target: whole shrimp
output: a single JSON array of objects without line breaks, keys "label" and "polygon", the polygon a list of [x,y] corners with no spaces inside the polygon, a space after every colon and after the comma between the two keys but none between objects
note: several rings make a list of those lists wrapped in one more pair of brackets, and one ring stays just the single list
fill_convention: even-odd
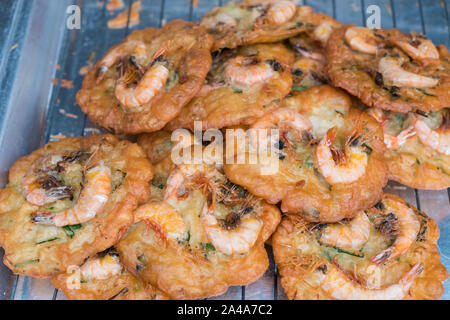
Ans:
[{"label": "whole shrimp", "polygon": [[111,170],[106,166],[101,164],[92,168],[87,171],[85,177],[87,181],[79,196],[76,204],[72,207],[56,213],[39,212],[32,218],[34,223],[43,224],[49,224],[59,227],[84,223],[94,218],[99,213],[102,211],[108,201],[110,195],[112,178],[111,177]]},{"label": "whole shrimp", "polygon": [[[334,153],[340,155],[337,159],[334,159],[331,147],[337,131],[335,127],[328,130],[328,131],[317,147],[315,155],[319,170],[329,184],[344,183],[350,183],[357,180],[365,174],[368,161],[368,157],[367,155],[360,146],[352,146],[352,143],[346,143],[344,153],[343,155],[341,151]],[[344,161],[340,161],[343,157]]]},{"label": "whole shrimp", "polygon": [[215,248],[218,251],[228,255],[242,254],[248,252],[253,246],[257,240],[263,226],[261,221],[258,219],[249,215],[243,215],[240,219],[239,226],[231,230],[227,230],[220,225],[214,213],[215,209],[215,200],[210,201],[206,200],[201,215],[201,221],[206,234],[209,240]]},{"label": "whole shrimp", "polygon": [[406,297],[411,286],[416,278],[420,275],[423,270],[423,263],[416,263],[408,272],[403,275],[399,282],[379,289],[371,289],[367,288],[346,276],[340,269],[333,264],[327,262],[325,272],[318,271],[320,280],[321,289],[331,297],[335,299],[346,300],[400,300]]},{"label": "whole shrimp", "polygon": [[295,15],[296,11],[296,7],[294,3],[290,1],[284,0],[274,1],[271,3],[266,15],[267,20],[269,24],[274,25],[281,25],[285,23],[291,19]]},{"label": "whole shrimp", "polygon": [[384,80],[387,80],[393,84],[400,87],[427,88],[437,86],[440,80],[429,77],[419,75],[405,70],[401,67],[403,60],[399,58],[389,57],[384,57],[379,60],[378,70],[382,75]]},{"label": "whole shrimp", "polygon": [[121,273],[122,267],[119,258],[117,254],[108,253],[101,257],[96,257],[90,258],[80,267],[80,271],[83,279],[88,281],[95,280],[104,280],[112,277],[116,275]]},{"label": "whole shrimp", "polygon": [[371,54],[377,54],[377,42],[372,30],[362,27],[351,27],[346,30],[345,34],[345,38],[347,42],[351,48],[362,53]]},{"label": "whole shrimp", "polygon": [[393,212],[397,218],[397,222],[399,225],[399,232],[392,246],[384,250],[372,257],[371,261],[377,264],[384,263],[398,257],[408,250],[414,243],[420,230],[420,223],[416,215],[413,210],[404,204],[390,199],[383,200],[383,205],[392,210],[383,210],[382,213],[385,214]]},{"label": "whole shrimp", "polygon": [[273,71],[269,64],[264,62],[260,62],[255,64],[253,59],[248,57],[242,56],[238,56],[228,62],[224,72],[226,80],[230,83],[238,86],[247,87],[263,83],[270,79],[273,75]]},{"label": "whole shrimp", "polygon": [[415,116],[414,128],[420,141],[438,152],[447,156],[450,155],[450,130],[446,127],[445,118],[441,129],[435,130],[431,129],[426,123],[425,121],[420,118],[420,116]]},{"label": "whole shrimp", "polygon": [[[144,73],[142,77],[139,81],[136,86],[129,86],[129,79],[125,76],[121,76],[118,80],[115,89],[115,95],[121,104],[129,108],[136,108],[147,103],[162,89],[168,78],[169,74],[169,70],[163,65],[159,63],[153,63],[164,51],[163,47],[154,54],[149,67]],[[133,52],[132,56],[134,60],[145,59],[147,56],[147,49],[144,42],[140,41],[127,41],[115,47],[106,54],[99,63],[99,74],[98,81],[100,81],[108,69],[128,55],[130,51]],[[137,61],[132,63],[137,66]]]},{"label": "whole shrimp", "polygon": [[135,87],[130,87],[127,82],[127,81],[121,78],[116,85],[115,90],[115,95],[122,105],[131,108],[136,108],[147,103],[159,92],[160,92],[167,80],[169,75],[169,70],[164,66],[160,64],[155,64],[148,69]]},{"label": "whole shrimp", "polygon": [[363,210],[359,214],[348,223],[344,224],[340,223],[328,224],[322,232],[319,241],[324,244],[343,249],[360,249],[369,239],[371,228],[371,222]]}]

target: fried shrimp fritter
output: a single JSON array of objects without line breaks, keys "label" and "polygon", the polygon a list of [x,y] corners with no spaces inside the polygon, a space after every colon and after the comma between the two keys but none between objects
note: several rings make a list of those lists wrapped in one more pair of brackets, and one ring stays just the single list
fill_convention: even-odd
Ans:
[{"label": "fried shrimp fritter", "polygon": [[145,283],[132,275],[122,266],[118,254],[111,249],[104,251],[88,259],[81,265],[79,269],[74,268],[71,272],[62,273],[50,279],[55,288],[60,289],[69,300],[165,300],[169,297],[161,291],[149,284]]},{"label": "fried shrimp fritter", "polygon": [[202,121],[202,129],[218,129],[228,126],[243,124],[249,124],[266,113],[279,107],[281,100],[291,91],[292,79],[290,69],[293,62],[293,54],[282,44],[259,44],[246,46],[231,50],[225,49],[217,53],[214,57],[212,67],[201,90],[173,121],[165,127],[170,130],[181,128],[187,128],[194,129],[194,121]]},{"label": "fried shrimp fritter", "polygon": [[[284,100],[282,108],[256,121],[250,128],[255,129],[269,129],[278,128],[280,140],[272,147],[278,150],[278,171],[266,175],[262,169],[263,162],[252,164],[248,161],[241,165],[237,160],[232,163],[227,160],[224,166],[225,173],[231,181],[246,188],[252,193],[274,204],[280,201],[282,212],[297,213],[309,221],[322,222],[334,222],[355,216],[357,212],[375,204],[381,196],[383,188],[387,181],[387,168],[383,158],[384,146],[382,128],[374,119],[357,109],[352,107],[350,97],[340,90],[324,85],[296,93]],[[246,149],[246,158],[251,158],[250,150]],[[240,151],[235,156],[236,160],[239,156]]]},{"label": "fried shrimp fritter", "polygon": [[[245,285],[254,281],[263,275],[268,266],[268,257],[263,244],[275,230],[281,218],[279,210],[252,195],[242,188],[229,182],[215,166],[202,164],[174,166],[172,171],[165,174],[166,180],[161,179],[163,175],[158,176],[157,188],[163,188],[159,198],[155,198],[135,211],[135,220],[139,222],[132,226],[127,234],[116,246],[122,258],[124,265],[137,276],[166,292],[175,299],[190,299],[203,298],[218,295],[226,291],[230,285]],[[157,164],[157,172],[167,165],[169,157]]]},{"label": "fried shrimp fritter", "polygon": [[333,32],[329,40],[327,48],[327,66],[328,74],[334,85],[344,89],[353,95],[359,97],[366,105],[403,113],[419,110],[426,112],[438,110],[449,106],[450,101],[450,55],[446,47],[442,45],[436,46],[424,36],[417,33],[405,34],[397,29],[384,30],[380,29],[373,30],[347,25]]},{"label": "fried shrimp fritter", "polygon": [[114,131],[133,134],[144,132],[152,132],[160,129],[168,122],[173,119],[200,89],[211,66],[211,59],[210,50],[212,43],[212,39],[203,28],[194,23],[186,22],[179,19],[166,24],[162,29],[149,28],[133,32],[121,43],[111,48],[106,54],[85,77],[82,88],[77,94],[77,101],[83,111],[95,122]]},{"label": "fried shrimp fritter", "polygon": [[422,113],[424,112],[404,114],[373,108],[367,112],[383,125],[384,133],[384,138],[387,149],[384,156],[389,169],[389,179],[396,181],[413,188],[426,189],[444,189],[450,187],[450,110],[447,108],[434,112]]},{"label": "fried shrimp fritter", "polygon": [[5,250],[4,262],[13,272],[38,277],[48,277],[64,271],[70,266],[79,265],[88,257],[115,244],[133,221],[133,211],[138,205],[149,198],[149,182],[153,176],[153,168],[140,147],[127,141],[120,141],[112,135],[100,135],[87,138],[69,138],[50,143],[18,161],[10,168],[9,183],[5,188],[0,190],[0,244]]},{"label": "fried shrimp fritter", "polygon": [[[439,299],[445,291],[442,284],[449,276],[447,271],[440,261],[437,245],[439,230],[434,220],[410,205],[396,195],[384,194],[381,201],[372,208],[361,212],[359,216],[364,216],[364,220],[354,221],[345,221],[334,224],[318,224],[310,223],[297,216],[289,215],[284,218],[272,239],[275,260],[281,275],[281,283],[289,299],[351,299],[356,300]],[[341,237],[344,233],[349,237]]]},{"label": "fried shrimp fritter", "polygon": [[201,23],[214,38],[213,52],[225,48],[235,48],[239,46],[260,43],[265,43],[276,42],[293,36],[306,29],[303,20],[308,14],[313,14],[312,8],[308,7],[297,6],[290,0],[275,1],[269,0],[245,0],[240,3],[230,2],[224,6],[215,8],[204,16]]}]

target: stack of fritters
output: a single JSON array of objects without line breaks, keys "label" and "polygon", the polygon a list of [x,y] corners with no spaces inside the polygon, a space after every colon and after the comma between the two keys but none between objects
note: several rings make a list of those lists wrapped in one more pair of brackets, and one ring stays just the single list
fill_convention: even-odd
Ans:
[{"label": "stack of fritters", "polygon": [[[63,139],[49,144],[18,161],[11,167],[9,184],[0,191],[0,244],[5,250],[4,263],[16,273],[40,277],[52,277],[52,283],[71,299],[196,299],[219,295],[234,285],[246,285],[260,278],[270,264],[264,243],[270,239],[283,286],[289,299],[440,299],[448,275],[436,250],[439,230],[435,222],[397,196],[383,193],[388,178],[415,188],[438,189],[450,187],[450,108],[450,56],[445,46],[436,46],[419,33],[404,34],[398,30],[376,30],[344,25],[323,14],[285,0],[246,0],[214,9],[198,23],[173,20],[160,29],[150,28],[133,32],[124,41],[110,49],[87,74],[76,99],[81,108],[94,122],[117,133],[138,134],[137,144],[108,135]],[[231,128],[240,133],[247,129],[277,131],[277,141],[244,134],[244,148],[238,146],[219,155],[211,151],[213,147],[227,146],[237,135],[224,134]],[[225,135],[226,141],[203,141],[194,130],[199,122],[202,129]],[[267,172],[267,163],[243,161],[253,157],[267,160],[274,171]],[[190,159],[174,157],[179,152],[190,155]]]}]

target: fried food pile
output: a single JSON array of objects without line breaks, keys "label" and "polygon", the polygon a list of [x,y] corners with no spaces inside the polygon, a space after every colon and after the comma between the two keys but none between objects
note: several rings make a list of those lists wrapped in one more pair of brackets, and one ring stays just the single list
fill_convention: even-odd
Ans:
[{"label": "fried food pile", "polygon": [[0,244],[5,250],[4,262],[14,273],[50,279],[70,299],[125,299],[130,300],[199,299],[220,295],[233,285],[245,286],[261,278],[270,264],[265,245],[272,245],[283,288],[290,299],[439,299],[444,292],[442,284],[449,276],[436,249],[440,230],[432,219],[397,196],[382,192],[389,179],[414,188],[443,189],[450,187],[450,54],[443,45],[436,46],[422,34],[343,25],[326,15],[287,0],[246,0],[213,9],[198,23],[175,20],[161,27],[135,31],[107,52],[86,75],[76,101],[91,120],[113,132],[129,134],[130,140],[120,140],[112,134],[63,139],[50,143],[17,161],[10,169],[9,182],[0,192]]}]

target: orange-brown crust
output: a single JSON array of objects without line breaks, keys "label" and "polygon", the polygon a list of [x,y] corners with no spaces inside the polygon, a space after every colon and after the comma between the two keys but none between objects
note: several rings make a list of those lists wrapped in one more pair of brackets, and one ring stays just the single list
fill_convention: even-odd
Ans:
[{"label": "orange-brown crust", "polygon": [[[445,189],[450,187],[450,175],[446,173],[450,170],[450,157],[438,153],[432,149],[422,144],[416,136],[406,143],[413,146],[413,153],[410,146],[406,152],[404,146],[397,150],[387,150],[384,157],[388,166],[389,175],[389,179],[396,181],[412,188],[435,190]],[[444,159],[445,168],[438,167],[429,162],[428,158],[433,158],[433,156]]]},{"label": "orange-brown crust", "polygon": [[[82,89],[77,93],[77,101],[83,111],[95,122],[114,131],[134,134],[159,130],[168,122],[173,119],[200,89],[211,66],[211,59],[210,50],[213,40],[199,24],[177,20],[166,24],[162,29],[149,28],[132,32],[123,42],[138,40],[145,42],[149,52],[155,52],[169,44],[169,48],[163,53],[165,58],[175,67],[178,73],[177,83],[168,90],[159,92],[156,96],[137,110],[127,111],[120,105],[113,92],[119,74],[113,70],[108,71],[98,85],[96,79],[101,62],[97,62],[96,66],[90,70],[83,81]],[[148,64],[151,60],[151,56],[148,56]],[[114,46],[107,54],[114,50]]]},{"label": "orange-brown crust", "polygon": [[[255,281],[263,275],[269,264],[267,253],[264,247],[264,242],[275,230],[281,218],[279,211],[275,206],[262,203],[262,218],[264,226],[257,241],[247,254],[229,257],[223,256],[217,256],[207,259],[200,255],[182,248],[176,248],[167,244],[155,230],[143,223],[139,223],[131,227],[129,232],[116,246],[122,257],[122,261],[127,269],[145,281],[155,285],[175,299],[196,299],[219,295],[225,292],[229,286],[238,285],[246,285]],[[142,266],[138,258],[144,254],[147,261],[145,266]]]},{"label": "orange-brown crust", "polygon": [[[311,248],[317,241],[311,231],[305,231],[305,223],[297,217],[287,216],[282,221],[272,239],[274,255],[281,277],[281,284],[289,299],[312,300],[332,299],[320,288],[307,283],[309,279],[308,275],[323,264],[331,263],[318,251],[316,256],[303,255],[300,247],[309,250],[305,247]],[[420,262],[424,263],[424,270],[415,280],[405,299],[411,300],[438,299],[443,295],[444,289],[442,284],[449,276],[447,271],[441,263],[437,245],[437,241],[439,237],[439,230],[434,220],[428,217],[423,213],[413,208],[422,221],[422,231],[426,229],[409,250],[398,259],[390,262],[382,269],[381,282],[385,285],[397,282],[405,272],[414,264]],[[403,203],[407,203],[398,196],[390,194],[384,194],[383,199],[390,199]],[[353,270],[360,270],[357,263]],[[371,237],[375,235],[372,230]],[[364,265],[362,269],[368,269]]]},{"label": "orange-brown crust", "polygon": [[[350,132],[356,125],[358,121],[371,132],[368,142],[373,150],[368,159],[368,163],[365,174],[359,179],[349,184],[334,184],[331,190],[323,184],[317,176],[315,159],[310,167],[306,167],[303,161],[299,161],[298,165],[303,164],[298,174],[291,172],[287,178],[285,173],[276,173],[272,175],[262,175],[260,165],[256,164],[224,164],[224,170],[230,180],[246,188],[252,193],[264,199],[270,203],[277,203],[281,200],[281,208],[283,212],[297,213],[310,221],[323,222],[333,222],[352,217],[359,211],[373,206],[380,198],[382,194],[382,189],[387,182],[387,167],[383,158],[385,147],[383,141],[383,134],[381,126],[373,119],[357,109],[350,107],[351,100],[343,91],[325,85],[323,86],[313,87],[305,91],[299,92],[288,98],[283,102],[283,106],[293,109],[301,114],[312,118],[309,114],[316,109],[315,113],[322,117],[331,110],[333,118],[335,113],[334,108],[341,106],[350,110],[341,129],[344,136],[348,136]],[[285,159],[280,161],[280,171],[289,171],[288,164],[284,166]],[[312,145],[310,152],[313,159],[316,147]],[[322,128],[321,131],[325,131],[333,126],[327,123],[326,130]],[[290,177],[294,175],[297,179]]]},{"label": "orange-brown crust", "polygon": [[[378,68],[378,61],[382,56],[362,54],[351,49],[344,37],[346,30],[352,25],[346,25],[332,33],[327,46],[327,72],[334,85],[344,89],[353,95],[358,97],[367,105],[404,113],[417,110],[427,111],[435,111],[447,107],[450,103],[450,55],[446,47],[442,45],[437,46],[440,56],[438,68],[434,62],[424,65],[412,62],[405,63],[403,67],[412,72],[429,77],[439,77],[439,85],[425,90],[426,94],[414,88],[397,88],[393,91],[375,83],[375,72]],[[405,40],[409,42],[410,38],[397,29],[377,30],[380,35],[386,39],[383,50],[396,54],[400,53],[405,55],[400,49],[392,45],[400,39]]]},{"label": "orange-brown crust", "polygon": [[104,280],[94,280],[82,282],[80,283],[78,288],[74,287],[71,278],[74,274],[63,273],[53,277],[51,280],[53,286],[62,291],[65,297],[70,300],[166,300],[170,298],[167,295],[158,289],[149,284],[143,282],[132,275],[124,268],[120,274]]},{"label": "orange-brown crust", "polygon": [[[261,15],[264,11],[263,7],[267,6],[269,1],[261,0],[246,0],[238,4],[230,3],[223,7],[219,7],[215,8],[204,16],[201,24],[205,26],[214,39],[214,44],[211,51],[216,51],[223,48],[235,48],[239,46],[260,43],[270,43],[280,41],[291,37],[307,29],[304,24],[305,19],[314,15],[318,17],[322,14],[313,12],[312,8],[304,6],[297,6],[297,10],[294,16],[289,21],[282,25],[276,26],[261,22],[250,23],[255,17],[251,16],[251,10],[246,8],[261,5]],[[210,28],[207,24],[208,19],[220,13],[226,13],[230,11],[240,11],[238,19],[238,27],[223,25],[217,28]],[[264,15],[256,19],[256,21],[264,19]],[[250,16],[241,16],[246,14]]]},{"label": "orange-brown crust", "polygon": [[[80,265],[86,257],[109,248],[117,242],[134,220],[132,213],[139,203],[145,202],[150,197],[148,182],[153,178],[153,168],[140,147],[127,141],[120,141],[112,135],[107,134],[85,138],[69,138],[50,143],[17,161],[10,169],[9,182],[6,188],[0,190],[0,244],[5,249],[4,264],[16,273],[24,274],[42,278],[52,276],[67,269],[70,265]],[[57,151],[70,151],[86,150],[100,146],[98,153],[107,166],[127,173],[121,184],[113,191],[103,211],[94,218],[87,222],[71,238],[60,228],[52,226],[37,225],[31,221],[31,215],[40,208],[32,205],[25,200],[21,192],[21,185],[25,174],[34,161],[45,154]],[[43,234],[48,234],[58,239],[54,241],[38,244],[36,239]]]},{"label": "orange-brown crust", "polygon": [[[213,129],[219,129],[224,127],[242,124],[249,124],[268,112],[279,107],[282,100],[291,90],[292,82],[292,77],[290,72],[290,68],[293,62],[293,54],[286,47],[281,44],[259,44],[240,48],[230,58],[239,55],[257,54],[259,61],[276,60],[282,65],[282,68],[272,72],[276,75],[260,86],[249,87],[241,90],[237,90],[230,85],[222,85],[217,88],[210,91],[205,95],[198,95],[183,109],[179,115],[166,126],[166,130],[174,130],[180,128],[185,128],[194,129],[194,121],[202,121],[202,130]],[[223,65],[224,61],[219,64]]]},{"label": "orange-brown crust", "polygon": [[[245,285],[257,280],[264,273],[268,266],[268,257],[263,243],[273,234],[281,219],[279,209],[262,201],[258,208],[258,217],[263,223],[263,227],[256,242],[248,253],[241,255],[227,256],[220,253],[197,248],[196,244],[200,238],[204,242],[208,242],[199,218],[199,213],[202,209],[202,203],[206,200],[200,191],[193,191],[186,199],[176,205],[183,218],[190,226],[189,237],[193,243],[188,240],[189,246],[181,246],[167,241],[154,225],[147,225],[141,222],[132,226],[127,234],[116,246],[121,255],[123,264],[130,272],[166,292],[175,299],[195,299],[218,295],[226,291],[229,286],[236,285]],[[162,201],[162,191],[165,187],[169,175],[176,167],[169,154],[161,160],[155,164],[155,172],[151,187],[152,195],[150,201]],[[141,136],[140,142],[147,154],[155,154],[155,149],[160,149],[160,143],[164,144],[170,136],[169,131]]]},{"label": "orange-brown crust", "polygon": [[367,112],[374,115],[382,124],[385,136],[385,140],[391,145],[384,154],[384,158],[387,164],[389,179],[399,182],[412,188],[436,190],[443,189],[450,187],[450,157],[433,149],[424,143],[416,134],[401,143],[395,148],[398,135],[414,125],[417,117],[422,117],[428,126],[438,134],[445,134],[446,119],[448,110],[444,109],[438,112],[429,113],[426,117],[411,113],[406,114],[387,111],[382,111],[379,115],[377,110],[368,109]]}]

